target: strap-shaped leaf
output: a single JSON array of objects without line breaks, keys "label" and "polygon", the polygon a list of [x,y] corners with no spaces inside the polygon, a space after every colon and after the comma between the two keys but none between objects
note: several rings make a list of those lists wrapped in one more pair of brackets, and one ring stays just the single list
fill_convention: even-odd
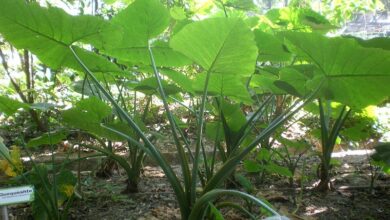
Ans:
[{"label": "strap-shaped leaf", "polygon": [[307,57],[307,60],[312,61],[318,68],[313,79],[309,84],[315,87],[323,80],[325,80],[322,93],[327,99],[331,99],[352,106],[360,108],[372,104],[377,104],[390,95],[390,52],[381,49],[373,48],[364,48],[358,44],[355,40],[342,38],[329,38],[313,33],[307,33],[289,32],[283,34],[295,47]]},{"label": "strap-shaped leaf", "polygon": [[[245,85],[240,79],[244,77],[248,77],[253,73],[257,56],[257,49],[253,34],[242,20],[234,18],[227,19],[225,18],[213,18],[189,24],[173,37],[170,44],[172,48],[182,53],[204,68],[205,72],[212,74],[210,84],[211,88],[218,88],[216,92],[232,95],[245,93]],[[234,79],[234,85],[223,83],[227,78]],[[238,94],[236,89],[241,86]]]},{"label": "strap-shaped leaf", "polygon": [[[97,17],[89,16],[71,16],[60,9],[51,7],[47,8],[40,7],[37,3],[27,3],[22,0],[0,0],[0,34],[14,46],[20,49],[28,49],[33,53],[44,63],[52,68],[68,67],[78,70],[82,70],[73,56],[68,47],[74,43],[82,41],[89,42],[99,45],[99,40],[102,34],[100,31],[103,26],[107,25],[105,21]],[[75,47],[78,54],[92,71],[97,72],[121,72],[118,68],[104,58],[81,48]]]}]

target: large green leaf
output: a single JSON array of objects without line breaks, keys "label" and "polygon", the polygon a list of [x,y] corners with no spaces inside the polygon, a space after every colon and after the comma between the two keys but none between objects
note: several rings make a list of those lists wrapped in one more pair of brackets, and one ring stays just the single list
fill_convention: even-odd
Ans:
[{"label": "large green leaf", "polygon": [[226,122],[226,124],[231,132],[238,132],[246,123],[246,118],[243,112],[242,111],[240,104],[232,104],[226,101],[222,100],[221,99],[219,106],[220,109]]},{"label": "large green leaf", "polygon": [[[92,98],[85,99],[78,102],[75,107],[65,111],[62,113],[63,121],[71,127],[77,128],[90,133],[97,136],[101,138],[106,138],[112,140],[124,141],[124,138],[111,130],[106,128],[107,127],[112,128],[116,130],[134,137],[135,136],[134,132],[126,123],[117,121],[118,122],[113,122],[105,123],[105,128],[102,124],[106,118],[112,114],[111,108],[102,101],[95,97],[90,97]],[[140,126],[142,130],[146,129],[142,122],[140,121],[138,117],[135,117],[136,123]]]},{"label": "large green leaf", "polygon": [[[137,91],[141,92],[147,95],[157,95],[159,94],[158,89],[158,83],[155,77],[151,77],[143,80],[139,82],[137,82],[133,84],[129,84],[129,86],[133,88],[136,92]],[[166,94],[171,95],[179,93],[181,89],[175,85],[171,84],[170,84],[164,80],[161,81],[161,82]]]},{"label": "large green leaf", "polygon": [[[150,64],[150,58],[148,49],[150,40],[155,38],[160,34],[168,27],[170,19],[169,11],[163,5],[159,0],[137,0],[125,9],[119,12],[111,21],[112,26],[119,28],[115,33],[120,33],[121,37],[118,39],[116,35],[112,36],[108,35],[104,35],[103,52],[107,54],[118,58],[120,61],[131,64]],[[167,42],[160,40],[152,43],[151,45],[156,63],[159,66],[179,66],[187,64],[190,62],[186,57],[179,53],[172,50],[169,46]],[[110,29],[113,27],[107,27]]]},{"label": "large green leaf", "polygon": [[315,71],[313,79],[308,82],[309,87],[316,88],[320,82],[324,82],[322,90],[322,94],[325,98],[333,100],[355,107],[361,108],[371,104],[377,104],[390,95],[390,52],[381,49],[371,48],[365,48],[361,46],[353,39],[337,38],[329,38],[313,33],[306,33],[290,32],[282,34],[303,54],[305,54],[307,60],[313,62],[317,67],[317,71]]},{"label": "large green leaf", "polygon": [[250,85],[251,89],[252,89],[258,94],[268,93],[279,94],[283,94],[287,93],[274,85],[274,82],[279,79],[279,74],[280,68],[269,66],[265,66],[263,67],[259,67],[256,72],[256,74],[253,74],[251,78]]},{"label": "large green leaf", "polygon": [[[274,84],[285,91],[293,95],[299,96],[303,96],[308,93],[311,92],[307,89],[305,83],[310,79],[302,72],[302,68],[293,68],[293,66],[291,67],[282,68],[279,73],[279,78],[280,80],[275,81]],[[286,82],[288,82],[288,84],[282,84]]]},{"label": "large green leaf", "polygon": [[[52,7],[48,8],[42,8],[36,3],[28,3],[22,0],[0,0],[0,32],[4,37],[8,41],[14,46],[20,49],[28,49],[33,53],[44,63],[52,68],[68,67],[78,70],[82,70],[80,66],[69,49],[69,46],[76,42],[90,42],[99,45],[99,38],[104,34],[100,30],[108,24],[103,20],[97,17],[89,16],[72,16],[57,8]],[[106,59],[96,54],[79,47],[75,47],[76,52],[87,66],[94,72],[120,72],[120,69]],[[109,33],[109,28],[104,29]]]},{"label": "large green leaf", "polygon": [[166,76],[175,83],[183,90],[193,94],[194,92],[192,88],[193,82],[189,77],[180,72],[173,70],[164,68],[166,69],[160,69],[161,74],[162,74]]},{"label": "large green leaf", "polygon": [[175,35],[171,41],[171,45],[175,50],[179,51],[196,62],[209,72],[213,74],[231,74],[243,76],[249,76],[254,70],[257,53],[256,45],[254,41],[254,37],[252,33],[242,20],[234,18],[229,19],[221,18],[214,18],[188,24],[179,33]]},{"label": "large green leaf", "polygon": [[257,8],[257,6],[255,5],[253,0],[224,0],[224,6],[227,7],[231,7],[238,10],[248,11],[251,10],[256,10]]},{"label": "large green leaf", "polygon": [[173,37],[170,44],[172,48],[182,53],[200,65],[206,71],[197,78],[195,84],[199,84],[203,82],[207,73],[211,74],[210,83],[210,91],[225,94],[223,95],[241,98],[234,95],[246,96],[247,99],[249,94],[244,94],[246,90],[244,82],[242,78],[248,77],[253,73],[257,56],[257,48],[255,43],[253,34],[242,20],[234,18],[227,19],[225,18],[213,18],[189,24]]},{"label": "large green leaf", "polygon": [[[251,104],[252,100],[249,93],[247,89],[243,78],[238,75],[224,74],[214,74],[210,76],[208,87],[208,95],[218,96],[222,95],[230,98],[235,101],[239,102],[243,102],[247,104]],[[205,81],[206,77],[206,73],[202,73],[197,75],[193,82],[192,89],[201,94],[204,88]]]},{"label": "large green leaf", "polygon": [[292,56],[290,52],[280,39],[273,35],[262,31],[260,30],[255,30],[254,33],[255,33],[255,37],[259,51],[259,58],[258,56],[259,61],[287,61],[291,60]]},{"label": "large green leaf", "polygon": [[56,132],[52,132],[46,133],[38,137],[32,139],[27,143],[27,147],[38,147],[44,145],[55,145],[59,143],[63,140],[67,138],[68,133],[64,131],[58,131]]},{"label": "large green leaf", "polygon": [[325,17],[321,15],[309,8],[284,7],[286,8],[272,9],[267,12],[265,16],[274,24],[279,28],[292,29],[302,29],[322,31],[327,31],[336,27],[332,25]]},{"label": "large green leaf", "polygon": [[90,97],[92,98],[82,100],[77,103],[75,107],[65,111],[62,113],[63,121],[67,124],[71,126],[91,133],[98,136],[106,136],[105,134],[107,133],[105,128],[101,127],[102,120],[111,114],[111,108],[103,102],[96,97]]},{"label": "large green leaf", "polygon": [[0,113],[3,113],[7,115],[11,115],[15,113],[18,109],[23,109],[29,108],[29,105],[9,98],[4,96],[0,96]]},{"label": "large green leaf", "polygon": [[213,141],[221,141],[225,138],[222,125],[223,124],[217,121],[212,121],[214,122],[207,122],[206,124],[205,131],[206,137]]},{"label": "large green leaf", "polygon": [[380,48],[386,50],[390,50],[390,38],[386,37],[379,37],[377,38],[373,38],[368,40],[364,40],[359,38],[353,38],[360,42],[358,43],[364,47],[373,48]]}]

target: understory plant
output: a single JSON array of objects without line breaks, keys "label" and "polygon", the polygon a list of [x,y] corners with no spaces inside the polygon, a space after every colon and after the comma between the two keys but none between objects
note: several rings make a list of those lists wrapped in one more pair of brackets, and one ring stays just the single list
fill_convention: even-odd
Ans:
[{"label": "understory plant", "polygon": [[[179,134],[186,146],[188,141],[180,132],[168,105],[168,100],[161,82],[161,78],[155,62],[152,45],[146,45],[154,75],[157,81],[160,95],[164,105],[178,153],[184,181],[181,183],[169,164],[165,161],[160,152],[146,136],[139,127],[135,121],[116,101],[102,85],[77,52],[72,46],[69,47],[74,56],[94,83],[113,106],[119,117],[131,127],[142,140],[147,153],[161,166],[173,188],[177,197],[183,219],[200,219],[204,214],[203,210],[218,196],[229,194],[245,197],[260,205],[265,206],[259,200],[237,191],[218,190],[219,186],[235,169],[239,162],[261,142],[263,138],[267,137],[285,121],[302,107],[306,102],[298,102],[293,105],[273,121],[265,128],[247,145],[232,150],[231,154],[226,162],[222,164],[221,168],[208,176],[204,176],[200,170],[201,155],[204,155],[203,140],[203,130],[205,119],[204,115],[206,104],[208,99],[209,83],[218,86],[224,83],[219,77],[219,72],[223,72],[227,78],[236,76],[228,74],[242,71],[247,72],[254,67],[255,49],[243,39],[242,45],[237,45],[238,41],[233,39],[242,37],[250,41],[250,33],[240,23],[239,19],[210,19],[201,22],[197,22],[192,25],[187,26],[172,39],[171,46],[200,64],[205,72],[201,76],[203,87],[200,91],[201,95],[200,108],[196,114],[197,122],[196,145],[192,160],[192,173],[189,168],[190,164],[180,141]],[[221,35],[221,43],[218,48],[204,43],[205,32],[201,32],[209,25],[213,26],[217,25],[225,28],[220,34],[214,33],[209,34]],[[118,131],[116,132],[129,140],[138,143],[131,137]],[[200,197],[196,194],[199,182],[203,188]],[[195,33],[203,34],[194,39],[187,39]],[[228,60],[234,63],[222,65],[218,63],[224,63]],[[190,43],[197,45],[196,50],[190,47]],[[271,213],[278,214],[266,205]],[[205,54],[215,54],[209,57]],[[209,169],[207,163],[204,169]],[[249,47],[244,51],[242,47]],[[262,106],[257,110],[261,112]],[[207,157],[202,159],[207,162]],[[235,50],[239,46],[241,50]]]},{"label": "understory plant", "polygon": [[331,157],[336,141],[343,126],[351,111],[351,109],[347,109],[347,106],[343,106],[336,120],[332,124],[331,117],[331,109],[329,101],[324,104],[319,98],[318,102],[320,115],[321,133],[321,148],[322,152],[320,154],[321,161],[318,174],[320,181],[317,187],[320,191],[326,191],[333,188],[330,179],[331,161]]},{"label": "understory plant", "polygon": [[[99,138],[126,140],[138,153],[131,152],[136,159],[129,162],[118,156],[104,143],[94,149],[116,160],[127,171],[128,177],[137,176],[138,163],[142,160],[144,153],[155,161],[162,168],[176,196],[182,219],[203,219],[218,208],[218,198],[225,196],[237,196],[264,208],[273,215],[281,216],[260,199],[240,191],[222,189],[225,182],[244,158],[263,143],[268,141],[270,136],[304,106],[316,98],[326,96],[328,101],[333,98],[341,102],[347,100],[346,105],[353,104],[350,93],[364,95],[351,86],[344,86],[346,79],[353,84],[357,81],[365,86],[365,78],[377,80],[380,86],[387,85],[389,64],[375,65],[378,74],[365,73],[374,65],[369,65],[372,60],[361,57],[354,58],[352,62],[334,54],[335,48],[344,47],[355,56],[370,52],[379,59],[388,59],[390,54],[376,49],[365,51],[352,40],[328,38],[322,35],[329,23],[321,16],[310,10],[284,10],[299,18],[299,30],[316,31],[311,27],[320,27],[320,33],[298,32],[288,30],[290,25],[281,28],[287,32],[274,33],[272,24],[264,24],[259,18],[252,24],[247,17],[228,13],[226,4],[222,4],[225,15],[201,20],[191,19],[184,13],[185,19],[173,19],[169,11],[159,0],[137,0],[108,20],[95,16],[82,15],[72,16],[55,7],[44,8],[35,3],[27,3],[21,0],[0,0],[0,32],[6,40],[19,49],[27,49],[37,56],[40,61],[52,69],[66,68],[85,76],[98,93],[93,97],[79,101],[74,107],[63,112],[64,122],[68,124],[78,124],[77,128],[90,132]],[[128,96],[121,92],[121,82],[129,83],[141,79],[156,86],[157,95],[162,103],[174,144],[178,155],[181,172],[179,176],[157,147],[137,114],[125,105]],[[168,81],[181,88],[181,92],[196,100],[197,104],[187,107],[195,119],[194,140],[189,139],[184,133],[171,108],[181,101],[169,92]],[[273,89],[296,96],[289,105],[261,126],[256,126],[256,122],[269,115],[264,110],[270,108]],[[215,110],[215,142],[211,157],[206,153],[205,138],[209,113],[211,109]],[[256,78],[262,88],[267,88],[268,92],[264,99],[258,99],[259,92],[249,89],[252,76]],[[372,91],[369,103],[361,98],[355,100],[362,105],[380,100],[386,97],[371,86]],[[283,65],[274,65],[272,74],[260,73],[254,74],[256,67],[266,67],[271,62],[283,62]],[[253,114],[247,118],[242,116],[241,107],[252,106]],[[277,22],[280,10],[266,15],[272,21]],[[357,62],[366,62],[365,68],[357,68]],[[217,159],[217,153],[221,155],[221,163]],[[115,80],[105,80],[111,75]],[[225,134],[222,142],[219,134]],[[245,214],[250,211],[241,209]]]},{"label": "understory plant", "polygon": [[[386,99],[388,91],[384,83],[389,81],[389,64],[386,62],[380,62],[377,60],[386,60],[390,59],[390,53],[379,48],[385,48],[384,44],[374,44],[372,40],[366,41],[340,37],[328,38],[316,33],[311,33],[283,32],[279,35],[285,37],[291,45],[291,49],[295,55],[297,62],[310,62],[286,67],[280,73],[280,78],[274,81],[278,87],[291,94],[298,97],[307,93],[307,90],[320,82],[324,83],[318,94],[318,107],[320,130],[321,147],[319,172],[320,183],[317,188],[320,190],[328,190],[331,188],[329,183],[330,179],[329,172],[331,168],[331,155],[342,128],[352,109],[362,109],[370,105],[374,105],[380,103]],[[336,102],[341,103],[340,108],[332,120],[332,113],[331,102]],[[358,90],[358,85],[362,86],[366,86],[366,90]],[[387,39],[382,39],[385,43]]]},{"label": "understory plant", "polygon": [[[80,129],[75,134],[85,133],[101,146],[97,146],[94,143],[90,144],[83,143],[83,140],[77,140],[79,147],[95,150],[107,156],[109,160],[113,161],[123,168],[126,173],[128,179],[127,180],[126,192],[137,192],[139,179],[141,173],[142,163],[145,157],[145,153],[142,147],[140,148],[139,143],[132,140],[138,140],[137,136],[132,130],[128,128],[126,124],[118,120],[107,121],[106,119],[112,116],[112,109],[97,97],[92,97],[79,101],[74,108],[63,111],[62,114],[63,121],[68,127]],[[113,141],[128,141],[128,145],[130,153],[130,158],[126,158],[116,155],[111,146]],[[136,118],[138,124],[144,132],[145,131],[145,127],[142,122]],[[125,133],[133,138],[129,141],[119,134]],[[109,166],[107,172],[111,171]],[[150,136],[151,140],[155,137]],[[115,132],[111,130],[115,128]]]},{"label": "understory plant", "polygon": [[[72,172],[65,167],[66,161],[56,165],[54,153],[52,154],[52,158],[49,164],[35,162],[26,146],[22,147],[28,156],[31,165],[31,169],[29,169],[23,165],[21,158],[21,148],[14,145],[10,151],[2,142],[0,137],[0,172],[5,174],[8,178],[6,182],[2,183],[11,186],[22,184],[32,185],[34,188],[34,199],[32,202],[32,214],[35,219],[68,219],[68,211],[74,200],[75,196],[76,178]],[[42,138],[40,139],[41,143],[50,144],[50,137],[45,140]],[[51,145],[52,153],[54,145]]]},{"label": "understory plant", "polygon": [[380,173],[390,174],[390,143],[386,142],[388,143],[380,143],[375,146],[375,153],[371,155],[371,158],[369,158],[370,168],[370,175],[371,173],[370,180],[370,190],[372,194],[374,189],[376,179],[382,174]]}]

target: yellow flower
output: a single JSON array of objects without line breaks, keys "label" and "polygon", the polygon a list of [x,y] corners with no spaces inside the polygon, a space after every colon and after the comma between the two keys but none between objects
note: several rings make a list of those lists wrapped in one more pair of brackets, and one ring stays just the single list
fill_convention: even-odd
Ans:
[{"label": "yellow flower", "polygon": [[20,156],[20,149],[16,146],[12,146],[10,152],[11,164],[9,161],[5,160],[0,160],[0,171],[5,173],[7,176],[14,177],[22,173],[23,169],[23,165]]},{"label": "yellow flower", "polygon": [[68,197],[71,197],[73,195],[74,191],[74,186],[72,185],[62,185],[61,188],[61,192],[66,193],[64,194]]}]

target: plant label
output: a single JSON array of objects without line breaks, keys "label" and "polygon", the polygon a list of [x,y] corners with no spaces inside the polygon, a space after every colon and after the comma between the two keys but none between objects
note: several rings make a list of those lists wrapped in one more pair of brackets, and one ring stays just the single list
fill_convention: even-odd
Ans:
[{"label": "plant label", "polygon": [[34,190],[33,186],[19,186],[21,187],[6,188],[0,189],[0,206],[5,206],[7,205],[21,203],[30,202],[34,200]]}]

